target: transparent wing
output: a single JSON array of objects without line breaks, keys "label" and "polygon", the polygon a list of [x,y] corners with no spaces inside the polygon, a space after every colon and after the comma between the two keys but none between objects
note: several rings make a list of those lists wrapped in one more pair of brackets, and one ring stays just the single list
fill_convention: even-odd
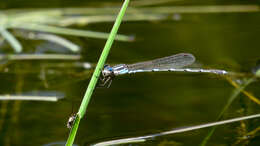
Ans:
[{"label": "transparent wing", "polygon": [[166,57],[160,58],[153,60],[143,62],[127,65],[127,67],[129,71],[140,70],[152,70],[156,69],[160,70],[160,69],[164,70],[171,69],[175,68],[175,69],[184,67],[190,65],[195,62],[195,58],[192,54],[186,53],[182,53],[178,54]]}]

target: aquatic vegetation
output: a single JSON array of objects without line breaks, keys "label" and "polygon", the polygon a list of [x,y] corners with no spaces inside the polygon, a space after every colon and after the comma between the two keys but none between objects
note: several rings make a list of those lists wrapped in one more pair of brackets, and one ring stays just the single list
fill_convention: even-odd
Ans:
[{"label": "aquatic vegetation", "polygon": [[[61,44],[69,48],[73,51],[78,51],[78,46],[69,41],[62,37],[54,34],[78,36],[89,37],[93,38],[106,39],[109,35],[106,33],[75,29],[69,28],[64,28],[73,25],[85,25],[93,23],[112,22],[115,20],[118,8],[59,8],[61,9],[55,8],[57,9],[43,9],[33,10],[35,9],[27,10],[29,9],[23,10],[11,10],[1,11],[0,20],[0,33],[10,44],[14,48],[16,52],[22,52],[22,46],[16,38],[8,31],[9,29],[20,30],[24,30],[33,31],[30,33],[35,33],[34,31],[40,32],[51,33],[55,33],[53,34],[47,34],[37,33],[40,35],[35,35],[29,39],[41,39],[55,42],[56,43]],[[124,19],[124,21],[143,21],[166,20],[170,18],[169,15],[174,15],[171,19],[180,20],[175,18],[175,14],[190,13],[219,13],[252,12],[259,12],[259,7],[256,5],[230,5],[228,6],[189,6],[181,7],[183,6],[165,7],[140,8],[130,7],[128,10],[127,14]],[[147,4],[165,3],[173,0],[162,0],[164,1],[151,2],[147,3],[147,1],[135,1],[132,6],[143,6]],[[132,41],[134,36],[127,36],[118,34],[116,37],[116,40],[123,41]],[[19,37],[24,37],[29,38],[21,33]]]},{"label": "aquatic vegetation", "polygon": [[14,30],[14,35],[20,37],[25,38],[23,39],[36,40],[44,40],[50,42],[52,42],[70,50],[70,51],[74,53],[78,53],[80,50],[80,46],[79,46],[72,42],[64,38],[57,35],[45,33],[24,31],[20,31],[16,30],[15,32]]},{"label": "aquatic vegetation", "polygon": [[10,54],[8,55],[0,55],[0,60],[12,61],[31,60],[78,60],[82,57],[79,55],[75,55],[59,54],[17,54],[19,55],[15,54]]},{"label": "aquatic vegetation", "polygon": [[238,137],[237,140],[233,145],[244,145],[249,144],[251,139],[255,138],[258,134],[256,133],[259,133],[260,129],[260,127],[257,127],[257,128],[253,130],[248,132],[246,130],[243,134],[243,135],[240,136],[242,137]]},{"label": "aquatic vegetation", "polygon": [[[82,30],[69,28],[65,28],[63,24],[60,24],[61,19],[65,19],[63,18],[65,17],[55,10],[53,12],[48,11],[28,11],[13,10],[9,11],[1,11],[0,16],[1,23],[0,24],[0,33],[4,39],[6,39],[15,50],[15,52],[20,53],[22,50],[22,46],[19,42],[8,30],[9,29],[18,29],[34,31],[59,34],[76,36],[89,37],[102,39],[106,39],[109,35],[107,33]],[[59,44],[62,44],[68,47],[73,51],[77,51],[78,49],[76,46],[65,39],[59,36],[51,34],[47,34],[48,36],[41,34],[41,36],[34,36],[34,40],[35,38],[36,37],[42,39],[44,39],[50,41],[50,40]],[[124,35],[117,35],[115,40],[125,41],[129,41],[133,40],[133,37],[129,37]]]},{"label": "aquatic vegetation", "polygon": [[0,100],[20,100],[35,101],[44,101],[57,102],[60,98],[61,97],[51,96],[39,96],[23,95],[0,95]]},{"label": "aquatic vegetation", "polygon": [[[238,85],[235,80],[236,80],[236,78],[227,76],[226,78],[228,82],[236,88],[231,95],[228,100],[226,104],[223,108],[218,116],[217,120],[223,119],[222,118],[223,116],[228,109],[232,103],[238,96],[241,92],[245,95],[252,101],[257,104],[260,105],[260,100],[248,92],[244,90],[247,86],[255,81],[255,77],[257,76],[254,76],[248,79],[244,79],[243,82],[240,78],[239,81],[242,82],[241,85]],[[210,138],[213,134],[217,127],[218,126],[214,126],[209,132],[200,145],[203,146],[205,146],[209,140]]]},{"label": "aquatic vegetation", "polygon": [[[258,143],[259,127],[258,108],[260,102],[258,96],[259,72],[257,68],[250,72],[252,65],[246,61],[255,62],[258,58],[258,43],[256,39],[258,34],[258,18],[259,6],[250,2],[246,5],[240,5],[218,2],[214,3],[201,1],[202,5],[180,0],[137,0],[131,2],[122,21],[127,22],[122,25],[122,33],[138,36],[135,42],[129,43],[116,43],[108,61],[109,65],[96,65],[95,61],[103,46],[102,38],[108,38],[108,32],[104,36],[97,33],[99,40],[74,37],[72,35],[83,36],[82,28],[105,31],[116,19],[121,2],[93,2],[89,5],[71,8],[72,5],[61,5],[69,8],[61,8],[7,9],[1,11],[5,18],[10,17],[10,23],[24,23],[20,26],[8,27],[2,27],[0,39],[1,52],[0,59],[1,93],[4,101],[1,101],[0,116],[1,145],[33,145],[38,144],[55,145],[59,144],[64,145],[66,136],[69,131],[66,127],[66,119],[71,115],[67,124],[71,131],[67,144],[77,143],[77,145],[100,144],[124,144],[157,145],[189,145],[202,142],[203,137],[207,138],[208,129],[195,130],[212,126],[218,129],[205,145],[217,144],[242,145]],[[164,65],[158,67],[155,60],[144,62],[151,59],[179,53],[180,52],[189,52],[190,62],[181,57],[177,64],[183,63],[186,68],[168,68]],[[51,96],[51,101],[58,100],[57,96],[37,93],[41,90],[49,90],[62,91],[66,96],[57,102],[40,102],[37,100],[46,100]],[[97,76],[97,72],[103,75],[107,84],[111,83],[110,78],[116,76],[113,80],[113,84],[109,89],[103,88],[97,88],[102,79]],[[71,114],[80,103],[90,79],[92,84],[86,94],[79,111],[75,116]],[[8,43],[19,52],[24,54],[14,54]],[[128,41],[132,41],[133,36],[123,35]],[[35,94],[23,94],[33,90],[38,92]],[[23,140],[32,137],[31,143]],[[93,91],[92,99],[89,107],[90,95]],[[89,37],[94,37],[93,33],[88,33]],[[77,132],[78,139],[73,142]],[[229,125],[228,122],[240,121]],[[82,127],[77,130],[80,121]],[[9,98],[16,101],[6,101]],[[249,121],[247,118],[256,118]],[[93,75],[95,66],[97,70]],[[165,59],[159,59],[164,63]]]},{"label": "aquatic vegetation", "polygon": [[129,138],[114,140],[103,142],[101,142],[93,145],[97,146],[110,145],[115,145],[131,143],[135,143],[144,142],[149,140],[154,139],[157,137],[179,133],[186,132],[199,129],[215,126],[222,125],[226,124],[240,121],[250,119],[256,118],[260,117],[260,114],[256,114],[256,115],[247,116],[226,120],[215,122],[205,124],[194,126],[192,126],[184,128],[178,128],[168,131],[166,131],[158,133],[148,135],[144,136]]}]

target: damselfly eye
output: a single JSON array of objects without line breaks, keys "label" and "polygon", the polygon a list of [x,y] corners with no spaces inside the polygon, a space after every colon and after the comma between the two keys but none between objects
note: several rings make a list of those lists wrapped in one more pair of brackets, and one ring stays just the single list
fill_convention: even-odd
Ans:
[{"label": "damselfly eye", "polygon": [[111,67],[108,65],[104,65],[104,71],[107,71],[112,72],[113,71],[112,67]]},{"label": "damselfly eye", "polygon": [[112,72],[114,70],[111,68],[111,67],[107,69]]},{"label": "damselfly eye", "polygon": [[112,71],[112,67],[111,67],[108,65],[104,65],[104,69],[107,70]]}]

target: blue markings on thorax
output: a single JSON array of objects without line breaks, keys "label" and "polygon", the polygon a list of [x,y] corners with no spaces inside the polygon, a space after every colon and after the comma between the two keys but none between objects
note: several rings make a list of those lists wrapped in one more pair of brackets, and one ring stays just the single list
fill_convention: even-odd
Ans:
[{"label": "blue markings on thorax", "polygon": [[105,65],[104,67],[104,71],[105,70],[112,72],[113,70],[113,68],[108,65]]},{"label": "blue markings on thorax", "polygon": [[112,68],[114,75],[120,75],[128,73],[129,71],[126,65],[124,64],[120,64],[118,65],[112,67]]}]

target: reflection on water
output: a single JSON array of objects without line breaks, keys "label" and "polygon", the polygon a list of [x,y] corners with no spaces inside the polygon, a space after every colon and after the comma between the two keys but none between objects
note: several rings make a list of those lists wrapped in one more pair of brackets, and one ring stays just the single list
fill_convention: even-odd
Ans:
[{"label": "reflection on water", "polygon": [[[236,82],[237,86],[222,76],[196,73],[171,72],[153,73],[142,73],[131,75],[119,76],[113,80],[113,85],[109,88],[96,88],[87,111],[86,118],[82,118],[75,142],[78,145],[86,145],[116,139],[140,136],[169,130],[173,128],[204,123],[215,121],[232,96],[237,95],[221,118],[226,119],[259,113],[259,105],[247,93],[259,100],[259,78],[254,79],[252,83],[245,86]],[[132,63],[184,52],[192,53],[200,63],[204,64],[206,68],[214,68],[237,72],[250,73],[252,68],[259,59],[259,33],[260,13],[256,12],[224,13],[176,13],[169,15],[169,19],[153,21],[138,21],[128,17],[132,21],[123,23],[119,31],[123,34],[136,36],[136,42],[115,42],[107,60],[108,64]],[[40,91],[52,91],[64,94],[64,99],[54,102],[10,101],[0,101],[0,141],[1,145],[63,145],[67,138],[69,132],[65,125],[73,107],[75,112],[80,104],[97,60],[106,41],[93,39],[68,37],[69,40],[75,40],[81,47],[81,60],[71,61],[58,60],[24,61],[8,61],[1,64],[0,83],[0,94],[19,94],[34,91],[41,93]],[[238,145],[242,144],[259,145],[259,118],[238,123],[224,125],[218,127],[209,141],[207,145]],[[141,144],[144,145],[199,145],[208,134],[209,128],[194,131],[164,136]],[[195,1],[184,1],[169,3],[161,6],[211,5],[242,4],[258,4],[254,1],[247,2],[221,1]],[[86,26],[88,30],[107,32],[111,29],[113,23],[105,22],[103,23],[94,23]],[[42,42],[19,39],[23,43],[25,54],[36,49]],[[231,81],[239,80],[241,81],[250,79],[252,75],[243,77],[231,78]],[[18,7],[13,1],[8,1],[5,8]],[[1,52],[7,52],[12,49],[8,46],[4,45]],[[88,2],[77,3],[73,2],[73,4],[88,6]],[[57,1],[53,1],[55,7],[62,6]],[[101,6],[105,3],[92,1],[91,5],[95,3]],[[25,3],[19,7],[30,7]],[[134,9],[128,12],[133,13]],[[33,3],[29,5],[39,5]]]}]

